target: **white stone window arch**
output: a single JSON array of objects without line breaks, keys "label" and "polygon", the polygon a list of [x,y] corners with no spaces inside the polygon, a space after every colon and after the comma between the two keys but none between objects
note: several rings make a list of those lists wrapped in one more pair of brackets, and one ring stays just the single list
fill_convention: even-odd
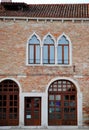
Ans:
[{"label": "white stone window arch", "polygon": [[57,42],[57,64],[62,65],[71,65],[72,63],[72,44],[68,36],[64,33],[58,37]]},{"label": "white stone window arch", "polygon": [[27,52],[26,50],[27,56],[27,65],[28,65],[31,64],[29,65],[34,64],[41,64],[41,41],[39,36],[34,32],[29,38],[27,42]]},{"label": "white stone window arch", "polygon": [[44,36],[43,40],[42,44],[43,43],[42,54],[43,56],[42,55],[42,60],[43,64],[55,64],[55,51],[56,41],[54,37],[49,33],[48,34]]}]

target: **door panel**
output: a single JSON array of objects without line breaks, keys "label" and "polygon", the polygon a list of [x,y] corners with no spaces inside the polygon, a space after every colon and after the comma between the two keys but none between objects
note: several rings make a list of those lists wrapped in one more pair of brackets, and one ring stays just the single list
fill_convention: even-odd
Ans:
[{"label": "door panel", "polygon": [[59,125],[60,124],[61,126],[62,122],[62,112],[61,114],[62,109],[61,96],[61,95],[56,94],[58,95],[51,95],[53,94],[49,95],[49,113],[48,111],[49,115],[49,125]]},{"label": "door panel", "polygon": [[52,126],[61,125],[77,125],[77,92],[75,87],[74,84],[66,80],[59,80],[54,82],[49,86],[48,95],[48,125],[54,125]]},{"label": "door panel", "polygon": [[0,126],[14,126],[19,125],[19,89],[17,85],[14,81],[8,80],[6,80],[0,83]]},{"label": "door panel", "polygon": [[28,97],[25,97],[25,125],[31,125],[31,126],[35,125],[33,126],[37,125],[41,125],[41,98],[39,97],[33,97],[35,98],[31,97],[32,98]]}]

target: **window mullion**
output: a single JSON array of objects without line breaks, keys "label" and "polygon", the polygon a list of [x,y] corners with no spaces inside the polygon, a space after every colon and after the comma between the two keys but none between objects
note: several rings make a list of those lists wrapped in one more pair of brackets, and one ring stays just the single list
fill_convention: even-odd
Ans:
[{"label": "window mullion", "polygon": [[64,45],[62,45],[62,64],[64,64]]},{"label": "window mullion", "polygon": [[48,64],[50,64],[50,45],[48,45]]},{"label": "window mullion", "polygon": [[68,46],[68,65],[69,63],[69,44]]},{"label": "window mullion", "polygon": [[34,45],[34,65],[36,62],[36,45]]},{"label": "window mullion", "polygon": [[30,45],[28,45],[28,64],[30,61],[29,62],[30,59],[30,54],[29,56],[30,52]]},{"label": "window mullion", "polygon": [[58,51],[58,49],[57,51],[58,46],[55,46],[54,50],[55,48],[55,61],[54,59],[56,65],[57,63],[58,65],[58,54],[57,56]]},{"label": "window mullion", "polygon": [[43,64],[43,46],[40,46],[40,63]]}]

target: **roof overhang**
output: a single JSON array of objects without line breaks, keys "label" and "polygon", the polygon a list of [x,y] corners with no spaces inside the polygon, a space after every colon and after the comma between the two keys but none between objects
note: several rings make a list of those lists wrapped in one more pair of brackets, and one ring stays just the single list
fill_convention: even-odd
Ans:
[{"label": "roof overhang", "polygon": [[66,21],[70,21],[75,22],[76,21],[80,21],[84,22],[85,21],[89,21],[89,18],[56,18],[42,17],[19,17],[11,16],[13,17],[9,16],[0,16],[0,19],[5,20],[15,20],[13,21],[18,20],[24,20],[28,21],[32,20],[39,21],[46,21],[44,22],[49,21],[51,22],[56,21],[62,21],[62,22]]}]

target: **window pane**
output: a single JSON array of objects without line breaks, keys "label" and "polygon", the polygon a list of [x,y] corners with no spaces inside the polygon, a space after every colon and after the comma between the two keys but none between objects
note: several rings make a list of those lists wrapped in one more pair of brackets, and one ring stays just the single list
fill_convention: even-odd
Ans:
[{"label": "window pane", "polygon": [[61,105],[61,101],[56,101],[55,103],[56,107],[62,106]]},{"label": "window pane", "polygon": [[64,46],[64,64],[68,64],[68,46]]},{"label": "window pane", "polygon": [[29,40],[29,44],[40,44],[40,42],[37,37],[36,35],[33,35],[31,39]]},{"label": "window pane", "polygon": [[55,57],[54,59],[54,52],[55,54],[54,50],[54,46],[50,46],[50,63],[54,63],[55,61],[54,62]]},{"label": "window pane", "polygon": [[43,49],[43,63],[46,64],[48,63],[48,46],[44,46]]},{"label": "window pane", "polygon": [[64,120],[69,120],[70,118],[69,119],[69,114],[64,114]]},{"label": "window pane", "polygon": [[54,110],[57,112],[61,112],[61,108],[58,107]]},{"label": "window pane", "polygon": [[69,108],[67,107],[65,107],[64,110],[65,113],[68,113],[69,112]]},{"label": "window pane", "polygon": [[50,113],[52,114],[49,114],[49,119],[54,119],[55,118],[55,114],[54,113]]},{"label": "window pane", "polygon": [[48,35],[44,41],[44,44],[54,44],[54,41],[50,35]]},{"label": "window pane", "polygon": [[69,43],[65,36],[63,36],[59,39],[58,43],[61,44],[68,44]]},{"label": "window pane", "polygon": [[61,119],[61,114],[56,114],[55,117],[57,119]]},{"label": "window pane", "polygon": [[29,45],[29,63],[34,63],[34,46],[33,45]]},{"label": "window pane", "polygon": [[70,100],[75,100],[75,95],[71,95],[70,98]]},{"label": "window pane", "polygon": [[61,95],[56,95],[56,100],[61,100]]},{"label": "window pane", "polygon": [[54,100],[54,95],[50,95],[49,98],[49,100]]},{"label": "window pane", "polygon": [[70,112],[75,113],[76,112],[75,108],[70,108]]},{"label": "window pane", "polygon": [[69,95],[65,95],[64,98],[64,100],[69,100]]},{"label": "window pane", "polygon": [[55,106],[55,105],[54,101],[50,101],[49,104],[49,106]]},{"label": "window pane", "polygon": [[53,113],[54,112],[54,108],[49,108],[49,113]]},{"label": "window pane", "polygon": [[58,58],[58,64],[62,64],[62,46],[58,46],[57,54]]},{"label": "window pane", "polygon": [[64,102],[64,106],[69,106],[69,102]]},{"label": "window pane", "polygon": [[36,45],[36,63],[40,63],[40,46],[38,45]]},{"label": "window pane", "polygon": [[71,107],[75,106],[75,101],[71,101],[70,104]]},{"label": "window pane", "polygon": [[36,110],[34,112],[34,119],[39,119],[39,112],[40,111]]}]

